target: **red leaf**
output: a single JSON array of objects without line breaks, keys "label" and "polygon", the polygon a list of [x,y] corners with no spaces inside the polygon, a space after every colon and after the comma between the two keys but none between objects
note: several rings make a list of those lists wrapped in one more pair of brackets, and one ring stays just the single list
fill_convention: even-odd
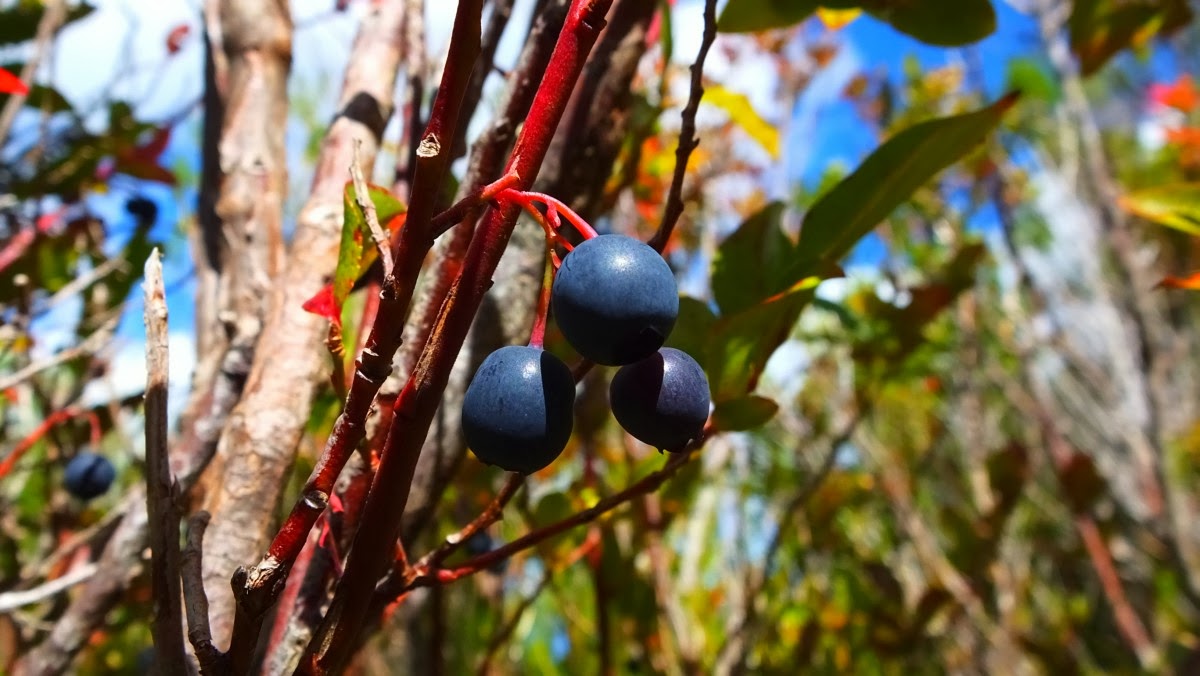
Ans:
[{"label": "red leaf", "polygon": [[341,318],[339,309],[334,301],[333,288],[332,284],[327,284],[316,294],[302,305],[303,310],[327,319],[340,329],[341,327]]},{"label": "red leaf", "polygon": [[12,73],[0,67],[0,93],[9,94],[16,94],[24,96],[29,94],[29,88],[21,79]]},{"label": "red leaf", "polygon": [[190,25],[186,24],[180,24],[172,29],[167,36],[166,47],[169,55],[173,55],[179,52],[182,47],[184,40],[189,36],[191,29]]},{"label": "red leaf", "polygon": [[1200,97],[1190,75],[1184,74],[1173,84],[1164,84],[1158,83],[1151,85],[1149,92],[1150,99],[1156,103],[1185,112],[1190,112],[1195,109]]}]

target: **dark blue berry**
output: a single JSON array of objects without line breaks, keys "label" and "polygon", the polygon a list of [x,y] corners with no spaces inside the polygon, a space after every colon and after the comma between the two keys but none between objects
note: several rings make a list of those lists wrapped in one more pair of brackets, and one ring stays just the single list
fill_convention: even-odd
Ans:
[{"label": "dark blue berry", "polygon": [[90,500],[103,494],[109,490],[115,478],[115,469],[109,460],[103,456],[90,452],[81,452],[71,459],[65,470],[64,477],[64,482],[67,489],[72,495],[84,500]]},{"label": "dark blue berry", "polygon": [[[490,552],[502,544],[497,542],[485,531],[478,531],[464,542],[464,547],[466,554],[470,557],[479,556]],[[504,573],[507,567],[508,559],[501,559],[486,568],[490,573],[500,574]]]},{"label": "dark blue berry", "polygon": [[467,443],[474,455],[486,464],[496,465],[508,471],[530,474],[544,468],[560,455],[572,433],[575,384],[569,368],[557,357],[538,348],[522,346],[508,346],[495,351],[486,358],[472,379],[463,400],[462,426]]},{"label": "dark blue berry", "polygon": [[663,345],[677,318],[679,305],[677,286],[671,269],[656,251],[641,241],[622,235],[602,235],[583,242],[565,257],[554,279],[551,296],[551,307],[556,321],[566,339],[582,356],[604,365],[630,364],[648,356]]},{"label": "dark blue berry", "polygon": [[647,358],[619,369],[611,381],[609,394],[612,411],[619,424],[630,434],[641,441],[657,448],[672,451],[680,450],[700,433],[709,415],[710,397],[708,381],[700,365],[686,353],[673,348],[663,348]]}]

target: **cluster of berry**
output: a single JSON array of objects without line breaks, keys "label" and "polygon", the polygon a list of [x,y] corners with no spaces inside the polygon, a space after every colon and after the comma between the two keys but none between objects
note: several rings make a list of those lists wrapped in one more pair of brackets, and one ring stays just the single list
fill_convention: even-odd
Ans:
[{"label": "cluster of berry", "polygon": [[[661,449],[677,452],[699,435],[710,412],[709,384],[700,365],[685,352],[662,347],[678,317],[678,291],[671,268],[653,248],[638,240],[622,235],[600,235],[585,241],[565,256],[551,286],[550,307],[565,338],[582,356],[599,364],[620,367],[610,383],[610,405],[618,423],[635,438]],[[544,468],[560,455],[572,433],[575,383],[569,368],[558,358],[536,346],[509,346],[489,354],[473,377],[463,400],[462,425],[467,444],[480,461],[526,475]]]}]

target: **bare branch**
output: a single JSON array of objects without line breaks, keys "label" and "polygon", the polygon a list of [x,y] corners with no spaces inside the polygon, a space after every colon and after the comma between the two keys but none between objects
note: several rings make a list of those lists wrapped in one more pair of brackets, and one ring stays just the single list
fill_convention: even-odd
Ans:
[{"label": "bare branch", "polygon": [[704,12],[704,29],[702,41],[695,61],[691,67],[691,82],[689,99],[682,113],[682,122],[676,154],[676,163],[672,180],[662,218],[658,230],[648,243],[661,253],[667,243],[684,209],[682,199],[682,189],[690,154],[698,145],[698,141],[695,137],[695,121],[703,91],[703,66],[708,52],[716,37],[716,0],[706,0]]},{"label": "bare branch", "polygon": [[209,605],[203,584],[202,567],[202,552],[204,535],[209,523],[210,517],[209,512],[201,511],[191,517],[188,524],[187,544],[182,553],[181,574],[188,626],[188,638],[198,658],[202,674],[223,674],[227,668],[223,654],[213,645],[209,619]]},{"label": "bare branch", "polygon": [[10,612],[19,608],[47,600],[92,577],[98,570],[98,566],[94,563],[88,563],[77,567],[61,577],[46,582],[32,589],[0,593],[0,613]]},{"label": "bare branch", "polygon": [[145,450],[146,454],[147,508],[149,516],[153,597],[155,603],[153,633],[157,668],[166,673],[186,673],[187,662],[183,641],[180,589],[179,509],[176,504],[168,454],[167,408],[169,375],[168,316],[160,254],[155,247],[145,264],[144,291],[144,318],[146,334]]}]

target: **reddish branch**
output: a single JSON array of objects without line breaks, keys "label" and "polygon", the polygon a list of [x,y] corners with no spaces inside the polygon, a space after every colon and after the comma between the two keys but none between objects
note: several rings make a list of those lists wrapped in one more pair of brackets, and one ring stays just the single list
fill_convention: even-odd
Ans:
[{"label": "reddish branch", "polygon": [[[460,188],[460,197],[483,192],[483,186],[500,174],[516,134],[518,124],[526,118],[566,16],[569,4],[564,0],[555,0],[546,4],[535,16],[517,65],[508,77],[509,84],[502,110],[474,144],[466,174]],[[415,303],[406,332],[409,339],[398,354],[395,394],[413,369],[452,284],[459,273],[484,202],[482,198],[475,208],[458,220],[459,224],[441,250],[429,282],[423,287],[419,303]],[[401,528],[402,541],[412,541],[433,521],[429,517],[465,454],[465,445],[455,424],[439,424],[435,439],[428,439],[417,468]],[[512,258],[517,269],[491,291],[503,305],[510,306],[504,319],[494,325],[478,322],[471,344],[480,350],[522,339],[524,307],[510,305],[522,301],[525,274],[518,271],[532,268],[533,248],[541,249],[541,243],[530,240],[528,248]],[[447,389],[447,397],[460,396],[465,380],[455,393]],[[470,361],[478,363],[479,357],[473,356]],[[527,256],[531,262],[527,265],[522,262]],[[386,422],[381,431],[387,434]]]},{"label": "reddish branch", "polygon": [[412,566],[408,566],[406,561],[398,561],[397,568],[406,581],[410,581],[439,567],[443,561],[456,551],[467,541],[499,520],[505,507],[524,484],[525,477],[518,473],[510,473],[504,485],[490,503],[475,519],[458,531],[446,537],[441,545],[424,556]]},{"label": "reddish branch", "polygon": [[[422,444],[440,404],[453,365],[515,225],[518,207],[489,208],[469,247],[462,271],[450,291],[416,368],[394,406],[395,415],[363,516],[363,523],[355,537],[345,575],[338,584],[330,609],[299,669],[303,673],[327,673],[340,671],[348,660],[358,632],[366,617],[376,581],[393,557],[395,541]],[[572,8],[505,172],[519,175],[522,189],[529,190],[544,157],[576,80],[601,28],[611,0],[577,0]],[[419,167],[414,194],[421,192]]]},{"label": "reddish branch", "polygon": [[671,454],[664,466],[618,492],[602,499],[592,506],[554,523],[538,529],[491,551],[472,558],[459,566],[447,569],[432,568],[406,579],[390,577],[379,585],[374,604],[378,607],[394,602],[405,594],[414,589],[447,583],[475,574],[564,532],[593,521],[605,514],[637,498],[655,491],[690,460],[694,451],[702,445],[706,435],[690,445],[687,450]]},{"label": "reddish branch", "polygon": [[[1084,510],[1074,510],[1072,517],[1111,608],[1119,632],[1126,643],[1135,653],[1144,668],[1154,671],[1157,666],[1157,650],[1145,626],[1130,602],[1109,548],[1093,517]],[[1056,470],[1056,474],[1066,491],[1072,490],[1064,470],[1071,464],[1075,453],[1068,442],[1058,431],[1048,416],[1042,413],[1041,421],[1048,448]]]},{"label": "reddish branch", "polygon": [[[341,206],[347,168],[354,159],[355,141],[361,139],[363,171],[369,175],[387,119],[399,64],[401,33],[399,28],[401,8],[394,3],[380,3],[366,16],[354,44],[339,104],[341,108],[324,141],[308,202],[301,211],[289,259],[271,302],[271,311],[245,393],[222,436],[221,453],[226,465],[215,500],[213,524],[205,559],[206,582],[214,612],[214,639],[220,644],[231,632],[229,617],[238,615],[233,624],[242,626],[232,654],[236,667],[244,667],[254,646],[261,617],[282,584],[285,570],[270,578],[264,594],[247,599],[245,571],[230,591],[229,571],[261,554],[267,544],[268,523],[274,518],[274,507],[285,473],[291,464],[326,362],[319,348],[328,326],[324,320],[304,311],[301,305],[320,289],[335,265],[341,226]],[[323,508],[327,494],[316,496],[318,515]],[[307,527],[296,536],[302,545]]]},{"label": "reddish branch", "polygon": [[[326,507],[338,475],[364,435],[367,416],[377,393],[390,371],[392,358],[399,344],[401,332],[422,263],[431,246],[430,224],[436,207],[436,199],[450,163],[448,144],[458,125],[462,97],[479,49],[479,24],[483,0],[469,0],[460,4],[443,79],[433,105],[430,122],[417,150],[417,164],[405,226],[401,228],[392,255],[395,265],[394,274],[384,280],[377,319],[360,356],[344,409],[336,421],[327,444],[296,504],[270,545],[266,557],[250,571],[240,567],[233,580],[239,611],[233,638],[240,654],[249,655],[257,638],[263,614],[275,600],[314,523]],[[359,58],[352,53],[352,64]]]},{"label": "reddish branch", "polygon": [[56,426],[75,417],[87,416],[92,427],[92,444],[98,443],[100,436],[100,423],[94,412],[72,407],[53,412],[48,416],[10,451],[0,463],[0,480],[8,475],[22,456]]}]

